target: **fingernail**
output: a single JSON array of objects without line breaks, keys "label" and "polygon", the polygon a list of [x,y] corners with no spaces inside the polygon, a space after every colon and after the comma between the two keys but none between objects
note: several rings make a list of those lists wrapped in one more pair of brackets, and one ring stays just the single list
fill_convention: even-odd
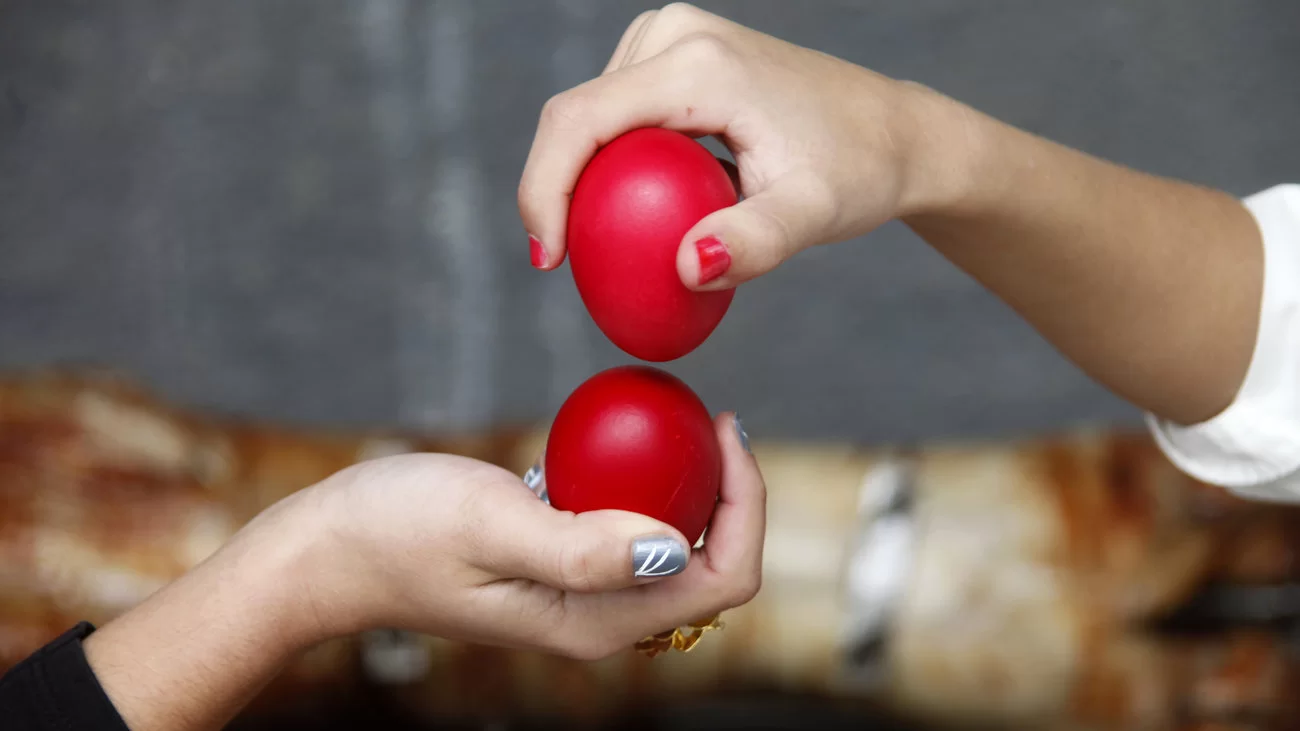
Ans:
[{"label": "fingernail", "polygon": [[708,236],[699,240],[695,244],[699,260],[700,270],[699,284],[705,284],[716,279],[724,274],[729,268],[731,264],[731,258],[725,245],[715,236]]},{"label": "fingernail", "polygon": [[536,236],[529,235],[529,241],[531,265],[535,268],[541,269],[545,268],[548,259],[547,254],[540,241]]},{"label": "fingernail", "polygon": [[687,564],[687,552],[681,543],[670,537],[659,536],[637,539],[633,544],[632,568],[634,577],[639,578],[663,577],[675,575],[683,571]]},{"label": "fingernail", "polygon": [[540,458],[525,474],[522,479],[525,485],[546,504],[550,505],[549,496],[545,481],[544,469]]},{"label": "fingernail", "polygon": [[749,439],[742,422],[738,414],[733,414],[733,424],[737,435],[742,446],[746,452],[752,455],[752,451],[750,446]]}]

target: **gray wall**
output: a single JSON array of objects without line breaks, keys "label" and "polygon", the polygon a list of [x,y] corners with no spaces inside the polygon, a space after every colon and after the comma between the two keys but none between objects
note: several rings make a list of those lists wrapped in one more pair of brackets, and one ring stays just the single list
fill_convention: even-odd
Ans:
[{"label": "gray wall", "polygon": [[[220,2],[0,0],[0,367],[92,362],[125,370],[184,403],[245,415],[334,425],[470,426],[512,419],[545,419],[586,375],[624,360],[586,317],[567,270],[544,276],[532,271],[513,196],[539,107],[547,97],[598,72],[624,25],[649,2],[570,0],[412,1],[224,0]],[[745,1],[701,3],[739,21],[891,74],[925,82],[1015,124],[1125,163],[1246,193],[1300,174],[1300,4],[1292,0],[1010,0]],[[897,225],[859,241],[814,251],[741,290],[727,319],[706,346],[669,368],[690,382],[714,409],[739,408],[756,436],[839,437],[876,441],[952,435],[1008,435],[1087,422],[1134,422],[1135,414],[1091,385],[1007,311]]]}]

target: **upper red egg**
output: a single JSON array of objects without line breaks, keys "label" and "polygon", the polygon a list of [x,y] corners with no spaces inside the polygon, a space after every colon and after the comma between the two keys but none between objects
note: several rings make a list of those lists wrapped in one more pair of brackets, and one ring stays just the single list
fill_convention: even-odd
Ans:
[{"label": "upper red egg", "polygon": [[553,508],[578,512],[616,508],[653,517],[677,528],[694,545],[711,519],[719,491],[721,475],[721,451],[709,412],[689,386],[668,373],[646,366],[625,366],[602,371],[585,382],[564,402],[552,425],[546,446],[544,468],[548,497]]},{"label": "upper red egg", "polygon": [[735,290],[696,293],[682,285],[676,269],[676,254],[684,235],[706,215],[737,203],[737,194],[725,169],[708,150],[685,134],[658,128],[645,128],[623,134],[599,150],[583,171],[571,198],[567,234],[568,254],[579,293],[597,326],[615,345],[636,358],[654,362],[670,361],[687,354],[704,342],[725,315]]}]

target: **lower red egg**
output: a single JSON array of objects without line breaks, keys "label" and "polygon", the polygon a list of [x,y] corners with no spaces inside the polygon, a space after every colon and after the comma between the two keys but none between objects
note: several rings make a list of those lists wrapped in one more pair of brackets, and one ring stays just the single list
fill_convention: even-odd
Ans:
[{"label": "lower red egg", "polygon": [[545,468],[548,497],[553,507],[578,513],[604,509],[619,509],[647,515],[678,528],[693,545],[703,533],[715,507],[721,480],[721,452],[709,412],[695,393],[683,382],[664,371],[644,366],[626,366],[606,370],[587,380],[566,399],[553,422],[546,447]]}]

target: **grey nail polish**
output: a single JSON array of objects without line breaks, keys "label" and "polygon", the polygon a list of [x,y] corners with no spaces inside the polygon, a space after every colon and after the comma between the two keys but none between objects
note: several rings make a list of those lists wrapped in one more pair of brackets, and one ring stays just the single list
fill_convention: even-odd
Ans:
[{"label": "grey nail polish", "polygon": [[550,504],[548,492],[546,486],[544,471],[540,458],[525,474],[522,479],[525,485],[546,504]]},{"label": "grey nail polish", "polygon": [[744,429],[742,422],[738,414],[734,414],[733,417],[734,427],[741,444],[748,454],[752,454],[748,436]]},{"label": "grey nail polish", "polygon": [[687,564],[687,551],[677,540],[669,537],[658,536],[638,539],[633,543],[632,560],[633,575],[637,578],[646,578],[671,576],[682,572]]}]

